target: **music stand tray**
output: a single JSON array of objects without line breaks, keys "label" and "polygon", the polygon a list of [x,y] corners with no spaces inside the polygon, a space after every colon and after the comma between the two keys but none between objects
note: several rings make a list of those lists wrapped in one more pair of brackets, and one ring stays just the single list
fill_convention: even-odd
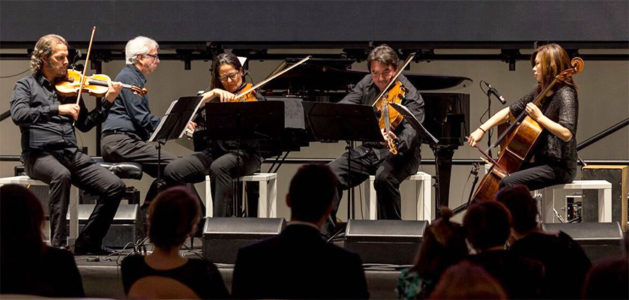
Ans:
[{"label": "music stand tray", "polygon": [[202,102],[202,96],[190,96],[188,97],[182,97],[172,102],[155,130],[149,139],[149,142],[155,141],[162,143],[172,139],[178,139],[183,136],[188,123],[191,122]]},{"label": "music stand tray", "polygon": [[307,123],[314,140],[325,142],[344,140],[348,141],[377,142],[384,142],[373,107],[367,105],[309,102],[304,101],[303,104]]}]

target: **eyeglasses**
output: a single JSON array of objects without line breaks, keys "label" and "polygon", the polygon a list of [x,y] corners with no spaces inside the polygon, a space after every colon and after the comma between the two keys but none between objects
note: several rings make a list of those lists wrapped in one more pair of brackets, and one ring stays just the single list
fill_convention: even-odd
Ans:
[{"label": "eyeglasses", "polygon": [[159,59],[159,56],[157,55],[150,54],[146,54],[146,56],[148,56],[154,59]]},{"label": "eyeglasses", "polygon": [[227,81],[228,79],[235,80],[240,73],[238,72],[233,72],[228,74],[222,75],[220,75],[219,78],[220,81]]}]

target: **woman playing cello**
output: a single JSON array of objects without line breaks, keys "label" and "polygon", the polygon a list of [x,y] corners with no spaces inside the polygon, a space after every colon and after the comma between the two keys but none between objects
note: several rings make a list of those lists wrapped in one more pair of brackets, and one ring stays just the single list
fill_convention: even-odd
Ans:
[{"label": "woman playing cello", "polygon": [[577,89],[572,77],[559,81],[549,90],[541,101],[539,107],[531,102],[563,71],[571,67],[570,58],[565,50],[559,45],[553,43],[537,47],[531,57],[532,70],[537,82],[536,87],[529,93],[511,105],[499,111],[488,120],[482,124],[470,135],[468,142],[470,146],[475,146],[482,138],[486,132],[495,126],[506,122],[524,111],[544,129],[529,157],[524,162],[519,171],[512,172],[500,180],[500,187],[516,184],[523,184],[533,190],[556,184],[571,182],[575,178],[576,172],[576,144],[575,137],[577,128],[578,110],[578,104]]}]

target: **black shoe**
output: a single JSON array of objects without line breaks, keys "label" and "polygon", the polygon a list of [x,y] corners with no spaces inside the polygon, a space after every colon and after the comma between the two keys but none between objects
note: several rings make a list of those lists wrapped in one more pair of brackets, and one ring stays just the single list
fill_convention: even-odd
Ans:
[{"label": "black shoe", "polygon": [[98,247],[84,247],[79,245],[75,247],[74,251],[74,255],[90,255],[107,256],[112,255],[116,253],[116,251],[110,248],[102,246]]}]

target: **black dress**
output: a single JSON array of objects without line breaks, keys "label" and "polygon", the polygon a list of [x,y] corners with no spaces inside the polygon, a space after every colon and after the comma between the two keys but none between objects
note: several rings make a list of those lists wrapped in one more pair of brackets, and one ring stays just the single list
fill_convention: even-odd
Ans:
[{"label": "black dress", "polygon": [[23,259],[6,257],[6,253],[3,254],[0,279],[0,294],[22,294],[35,295],[47,297],[85,297],[81,277],[72,254],[68,251],[50,247],[46,248],[40,259],[34,257],[22,258]]},{"label": "black dress", "polygon": [[212,263],[208,261],[199,259],[190,259],[183,265],[174,269],[164,270],[156,270],[147,265],[144,259],[146,257],[139,255],[133,255],[125,258],[121,263],[122,278],[125,294],[128,294],[131,287],[136,281],[144,277],[151,276],[161,276],[171,278],[177,280],[191,289],[202,299],[217,298],[228,298],[229,294],[226,288],[221,275],[216,266]]}]

